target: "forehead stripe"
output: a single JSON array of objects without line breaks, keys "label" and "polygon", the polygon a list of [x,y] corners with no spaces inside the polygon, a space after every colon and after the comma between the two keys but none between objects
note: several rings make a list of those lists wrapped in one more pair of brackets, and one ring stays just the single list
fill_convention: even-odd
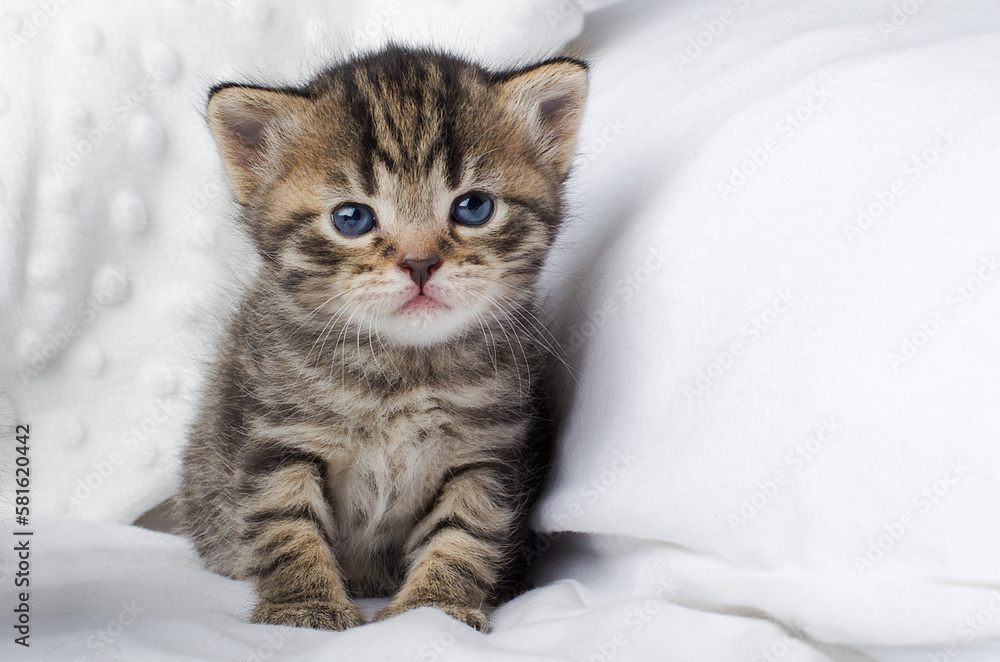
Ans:
[{"label": "forehead stripe", "polygon": [[344,86],[347,104],[347,108],[360,132],[360,152],[357,157],[363,188],[368,195],[374,196],[377,190],[374,172],[374,162],[379,148],[374,131],[374,124],[367,98],[363,94],[357,82],[358,70],[351,70],[344,80]]}]

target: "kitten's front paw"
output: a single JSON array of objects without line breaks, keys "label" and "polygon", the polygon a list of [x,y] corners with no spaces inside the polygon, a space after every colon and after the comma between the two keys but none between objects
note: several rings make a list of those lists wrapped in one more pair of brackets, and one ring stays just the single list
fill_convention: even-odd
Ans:
[{"label": "kitten's front paw", "polygon": [[254,610],[250,620],[254,623],[258,623],[332,630],[343,630],[366,623],[360,608],[349,602],[331,602],[319,600],[288,602],[274,602],[261,598]]},{"label": "kitten's front paw", "polygon": [[393,603],[382,609],[375,615],[374,620],[378,621],[386,619],[412,609],[425,606],[432,607],[439,609],[456,619],[483,633],[489,633],[491,629],[487,614],[483,609],[434,601],[421,601],[417,602]]}]

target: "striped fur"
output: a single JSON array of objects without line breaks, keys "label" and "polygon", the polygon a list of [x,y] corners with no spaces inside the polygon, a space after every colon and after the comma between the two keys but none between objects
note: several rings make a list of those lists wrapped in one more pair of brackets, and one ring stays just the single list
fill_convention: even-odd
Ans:
[{"label": "striped fur", "polygon": [[[518,578],[518,553],[527,536],[526,518],[543,477],[549,451],[541,380],[550,346],[533,304],[535,281],[561,219],[560,190],[567,174],[586,91],[585,67],[562,58],[517,71],[494,73],[442,54],[393,48],[328,69],[305,88],[278,90],[226,84],[213,90],[207,115],[245,224],[263,259],[260,274],[232,323],[185,456],[179,517],[211,569],[255,584],[259,597],[253,621],[339,630],[365,622],[352,597],[393,595],[380,619],[423,605],[434,606],[481,630],[488,630],[487,611]],[[470,190],[487,191],[497,199],[495,216],[482,227],[461,226],[449,220],[452,200]],[[414,254],[442,259],[423,291],[439,303],[429,310],[403,311],[402,306],[419,289],[397,262]],[[345,201],[366,204],[376,211],[378,228],[362,237],[342,237],[331,224],[330,212]]]}]

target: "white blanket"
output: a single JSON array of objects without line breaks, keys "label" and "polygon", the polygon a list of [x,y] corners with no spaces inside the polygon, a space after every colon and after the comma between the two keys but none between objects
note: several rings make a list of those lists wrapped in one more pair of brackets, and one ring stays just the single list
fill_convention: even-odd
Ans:
[{"label": "white blanket", "polygon": [[[0,9],[0,146],[0,412],[4,423],[31,423],[34,510],[55,516],[38,523],[32,654],[45,659],[326,659],[617,659],[726,660],[997,659],[1000,632],[999,406],[1000,209],[1000,14],[991,0],[728,0],[657,2],[380,2],[225,0],[157,5],[102,0],[85,3],[15,1]],[[232,227],[229,203],[201,114],[207,87],[223,79],[302,82],[324,61],[388,39],[442,45],[499,66],[550,55],[576,36],[592,58],[592,93],[569,195],[573,212],[544,279],[545,301],[570,368],[558,462],[535,524],[550,533],[551,548],[534,567],[544,587],[503,608],[489,638],[455,627],[441,614],[424,611],[338,635],[243,624],[251,598],[247,587],[201,571],[183,542],[123,526],[170,495],[177,485],[180,447],[221,322],[246,274],[246,245]],[[7,504],[14,486],[6,456],[0,486]],[[101,651],[91,637],[121,630]],[[3,640],[0,659],[25,659]],[[9,573],[3,580],[4,606],[12,602]]]},{"label": "white blanket", "polygon": [[[666,592],[657,600],[635,599],[604,603],[579,581],[553,583],[507,604],[495,616],[496,631],[487,637],[427,607],[392,619],[340,633],[246,623],[253,597],[249,586],[204,571],[187,544],[175,537],[124,526],[45,518],[35,528],[36,555],[31,560],[38,576],[29,600],[34,623],[28,650],[12,647],[6,633],[0,645],[0,659],[70,661],[123,659],[153,662],[196,659],[241,662],[327,660],[539,660],[661,659],[669,651],[673,660],[732,660],[777,646],[788,662],[827,662],[830,658],[785,634],[779,626],[761,620],[703,613],[668,603]],[[362,605],[371,614],[379,603],[371,601]]]}]

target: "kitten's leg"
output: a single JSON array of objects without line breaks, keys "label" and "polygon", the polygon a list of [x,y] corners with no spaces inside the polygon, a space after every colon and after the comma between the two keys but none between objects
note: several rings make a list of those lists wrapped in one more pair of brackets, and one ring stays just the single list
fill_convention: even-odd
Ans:
[{"label": "kitten's leg", "polygon": [[332,534],[334,526],[323,490],[322,459],[289,447],[271,447],[251,460],[242,484],[240,513],[243,527],[240,577],[254,582],[259,599],[251,617],[252,622],[340,630],[365,623],[363,614],[350,600],[332,551]]},{"label": "kitten's leg", "polygon": [[422,606],[435,607],[481,631],[489,632],[489,623],[486,611],[503,569],[508,563],[512,547],[511,535],[521,516],[506,484],[510,481],[509,471],[501,462],[483,462],[452,468],[427,516],[415,528],[407,544],[410,567],[406,580],[389,605],[376,614],[377,621]]}]

